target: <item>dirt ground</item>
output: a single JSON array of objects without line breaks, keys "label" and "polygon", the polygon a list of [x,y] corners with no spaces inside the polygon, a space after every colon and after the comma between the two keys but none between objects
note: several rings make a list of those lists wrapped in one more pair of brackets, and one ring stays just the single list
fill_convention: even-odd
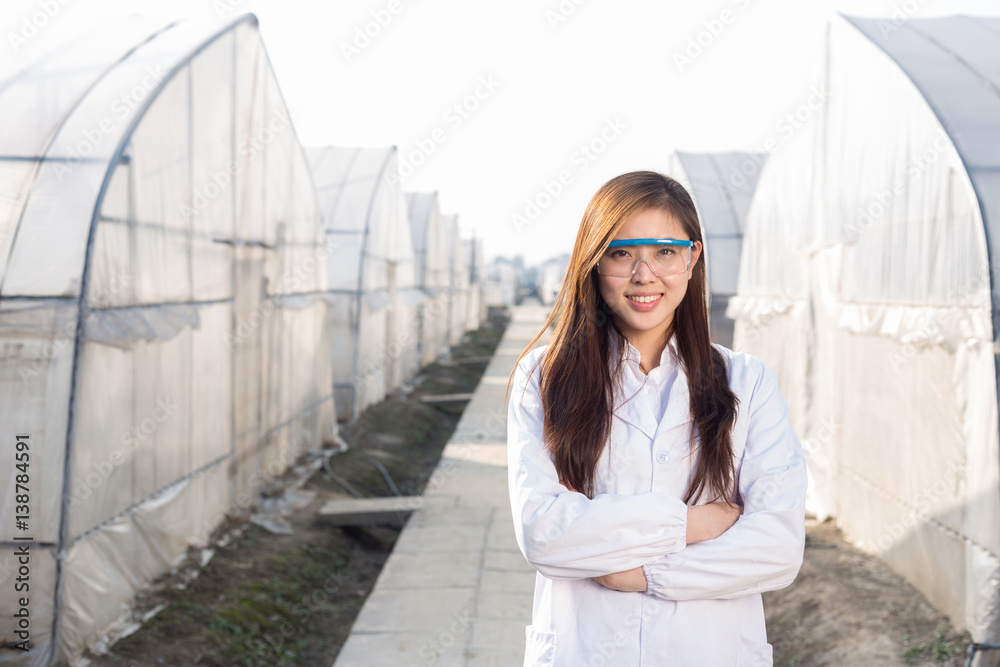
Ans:
[{"label": "dirt ground", "polygon": [[809,667],[933,665],[963,666],[969,635],[956,633],[946,617],[937,612],[923,596],[881,561],[854,548],[831,521],[807,526],[807,540],[803,565],[795,582],[785,589],[763,594],[769,640],[773,647],[775,667]]},{"label": "dirt ground", "polygon": [[[192,548],[189,559],[137,601],[136,616],[149,615],[142,627],[112,645],[105,655],[87,654],[94,667],[277,665],[331,667],[400,532],[393,526],[345,529],[324,525],[317,517],[318,508],[329,498],[350,496],[322,468],[318,456],[276,482],[271,490],[276,497],[315,492],[315,496],[286,516],[291,535],[275,534],[243,517],[234,517],[217,531],[205,549]],[[774,647],[775,667],[963,665],[967,636],[960,635],[920,594],[878,560],[855,550],[829,521],[809,526],[804,565],[794,585],[764,596],[769,640]],[[428,405],[420,402],[421,395],[470,392],[476,385],[509,320],[504,310],[491,310],[490,320],[452,351],[452,363],[437,363],[423,371],[415,389],[406,396],[399,393],[368,409],[354,425],[340,429],[351,449],[330,458],[331,469],[366,496],[391,495],[383,476],[364,457],[379,459],[404,495],[421,494],[461,414],[463,403]]]}]

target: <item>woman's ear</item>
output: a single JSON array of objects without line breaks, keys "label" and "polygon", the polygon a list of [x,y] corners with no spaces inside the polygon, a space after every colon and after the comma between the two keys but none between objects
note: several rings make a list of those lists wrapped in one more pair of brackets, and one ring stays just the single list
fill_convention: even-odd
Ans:
[{"label": "woman's ear", "polygon": [[693,272],[701,255],[702,245],[701,241],[695,241],[692,250],[690,268],[688,272],[688,279],[690,280],[693,276]]}]

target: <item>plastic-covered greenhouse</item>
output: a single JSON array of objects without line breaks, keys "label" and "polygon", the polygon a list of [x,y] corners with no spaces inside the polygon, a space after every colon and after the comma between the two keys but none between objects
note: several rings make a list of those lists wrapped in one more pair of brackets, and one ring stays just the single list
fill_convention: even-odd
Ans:
[{"label": "plastic-covered greenhouse", "polygon": [[406,196],[415,260],[417,284],[429,298],[421,304],[419,313],[420,331],[419,355],[422,367],[430,365],[448,349],[450,336],[449,321],[453,289],[450,253],[453,248],[453,241],[448,235],[440,212],[437,192],[409,192]]},{"label": "plastic-covered greenhouse", "polygon": [[463,239],[463,249],[469,273],[469,296],[465,329],[469,331],[477,330],[487,318],[487,305],[485,299],[485,268],[482,247],[482,239],[478,238]]},{"label": "plastic-covered greenhouse", "polygon": [[[323,228],[309,171],[251,15],[224,25],[187,22],[167,24],[138,18],[119,20],[60,49],[0,85],[0,108],[9,130],[0,141],[0,346],[0,430],[5,443],[23,435],[30,446],[30,515],[25,530],[15,531],[15,514],[22,514],[12,483],[0,495],[0,565],[31,536],[31,653],[0,653],[0,660],[34,664],[73,659],[88,641],[114,621],[137,591],[184,556],[190,540],[203,539],[229,510],[247,506],[268,476],[280,473],[300,454],[336,434],[326,303],[327,275]],[[1,478],[15,480],[14,454],[0,458]],[[12,618],[12,595],[0,596],[0,616]]]},{"label": "plastic-covered greenhouse", "polygon": [[565,253],[542,262],[536,269],[536,275],[535,286],[538,298],[544,306],[552,306],[558,297],[569,266],[570,255]]},{"label": "plastic-covered greenhouse", "polygon": [[690,192],[695,202],[703,229],[704,249],[703,257],[709,274],[711,339],[727,347],[733,347],[733,322],[726,315],[729,299],[736,294],[740,255],[747,213],[766,154],[739,152],[713,153],[691,153],[678,151],[673,156],[671,172]]},{"label": "plastic-covered greenhouse", "polygon": [[384,399],[386,393],[412,379],[419,370],[417,309],[425,297],[415,284],[414,256],[405,199],[400,188],[397,147],[383,148],[324,147],[307,149],[326,233],[330,261],[327,265],[331,293],[330,324],[336,400],[340,420],[353,420],[370,406]]},{"label": "plastic-covered greenhouse", "polygon": [[883,558],[978,642],[1000,640],[1000,439],[998,435],[998,344],[1000,340],[1000,94],[1000,18],[954,16],[914,20],[838,18],[829,26],[824,107],[767,161],[751,205],[741,261],[738,293],[729,310],[737,318],[736,345],[762,357],[778,374],[810,464],[810,507],[821,516],[833,515],[848,536]]},{"label": "plastic-covered greenhouse", "polygon": [[484,290],[487,306],[512,306],[516,304],[517,297],[519,269],[515,263],[502,257],[497,257],[487,265]]},{"label": "plastic-covered greenhouse", "polygon": [[470,276],[462,243],[458,221],[458,215],[441,215],[446,242],[448,246],[449,268],[450,277],[449,288],[451,295],[448,318],[448,346],[454,346],[460,342],[466,330],[466,323],[469,299],[469,290]]}]

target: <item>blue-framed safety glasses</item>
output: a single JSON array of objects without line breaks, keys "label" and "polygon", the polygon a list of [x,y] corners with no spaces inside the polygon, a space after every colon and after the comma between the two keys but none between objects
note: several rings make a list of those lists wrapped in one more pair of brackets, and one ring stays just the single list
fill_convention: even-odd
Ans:
[{"label": "blue-framed safety glasses", "polygon": [[637,269],[640,261],[645,261],[654,275],[662,277],[684,273],[689,270],[694,241],[666,238],[639,238],[637,239],[624,239],[612,241],[598,261],[597,270],[602,275],[617,277],[631,277]]}]

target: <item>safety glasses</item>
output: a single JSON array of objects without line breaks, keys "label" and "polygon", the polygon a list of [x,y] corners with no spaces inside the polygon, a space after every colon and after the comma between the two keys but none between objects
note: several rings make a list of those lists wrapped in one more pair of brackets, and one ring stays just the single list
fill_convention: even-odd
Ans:
[{"label": "safety glasses", "polygon": [[616,277],[631,277],[637,269],[640,261],[645,261],[655,276],[664,277],[684,273],[689,270],[694,241],[666,238],[641,238],[639,239],[624,239],[612,241],[598,262],[597,269],[601,275]]}]

